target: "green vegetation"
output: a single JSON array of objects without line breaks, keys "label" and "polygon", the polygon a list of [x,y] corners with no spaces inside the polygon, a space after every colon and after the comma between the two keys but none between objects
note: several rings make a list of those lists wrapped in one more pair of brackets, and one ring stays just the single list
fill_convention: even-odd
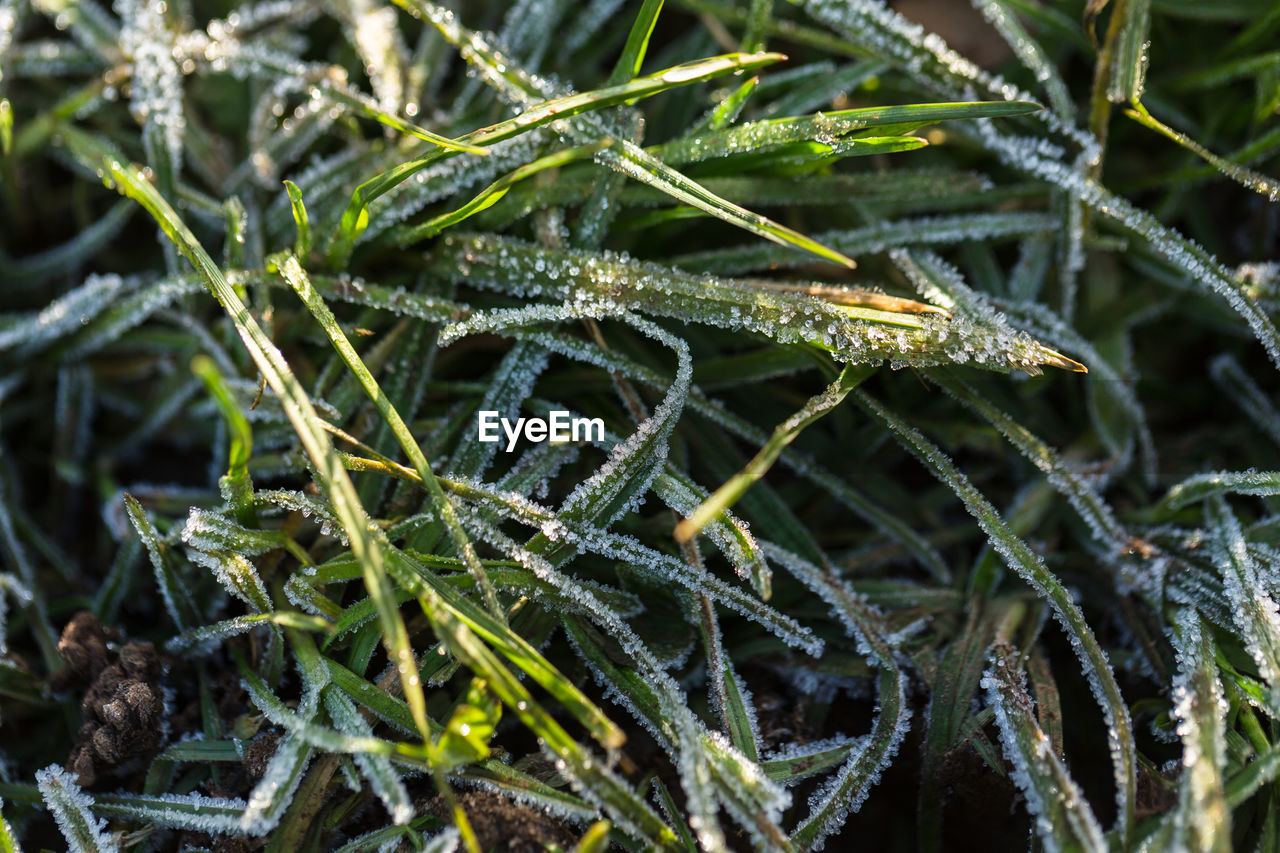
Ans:
[{"label": "green vegetation", "polygon": [[[1280,412],[1275,401],[1280,295],[1280,12],[1272,0],[989,0],[935,5],[930,28],[974,24],[981,67],[877,0],[350,0],[114,0],[0,0],[0,851],[69,845],[72,850],[493,850],[761,850],[874,849],[1280,850]],[[478,413],[602,418],[606,431],[581,443],[479,442]]]}]

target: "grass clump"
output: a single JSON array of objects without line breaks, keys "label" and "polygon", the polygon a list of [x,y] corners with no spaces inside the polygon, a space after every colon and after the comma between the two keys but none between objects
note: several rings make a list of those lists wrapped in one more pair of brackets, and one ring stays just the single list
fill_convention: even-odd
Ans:
[{"label": "grass clump", "polygon": [[[1270,3],[974,1],[963,13],[867,0],[387,3],[0,0],[0,697],[0,848],[363,850],[810,850],[875,837],[886,850],[1015,849],[1080,850],[1276,848],[1280,653],[1276,292],[1277,31]],[[566,412],[604,424],[584,441],[489,443],[476,439],[480,411],[512,418]],[[975,25],[978,66],[936,33]]]}]

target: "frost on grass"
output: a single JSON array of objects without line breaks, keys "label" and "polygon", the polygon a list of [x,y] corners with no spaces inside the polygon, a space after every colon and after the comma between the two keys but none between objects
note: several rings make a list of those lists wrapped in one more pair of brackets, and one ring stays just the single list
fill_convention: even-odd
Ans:
[{"label": "frost on grass", "polygon": [[93,798],[80,788],[73,775],[58,765],[51,765],[36,773],[36,784],[44,803],[49,810],[71,851],[75,853],[93,853],[119,850],[118,846],[106,831],[106,822],[92,814]]},{"label": "frost on grass", "polygon": [[144,125],[143,137],[148,143],[153,136],[159,144],[148,152],[154,168],[162,168],[169,173],[171,181],[181,169],[184,131],[186,126],[182,97],[182,75],[176,59],[173,32],[166,19],[168,5],[162,0],[115,0],[114,6],[121,19],[121,49],[133,62],[131,109],[135,118]]},{"label": "frost on grass", "polygon": [[973,362],[992,369],[1039,373],[1043,364],[1069,365],[1025,335],[986,325],[982,318],[894,312],[834,304],[814,297],[773,291],[751,286],[749,281],[697,276],[616,254],[542,250],[516,241],[477,236],[468,238],[445,237],[433,267],[445,276],[491,287],[525,298],[538,297],[566,300],[565,306],[593,302],[601,312],[630,310],[733,330],[751,331],[785,344],[813,344],[833,352],[842,362],[888,362],[897,367]]},{"label": "frost on grass", "polygon": [[[386,756],[359,753],[354,756],[355,762],[397,825],[407,824],[414,817],[414,809],[401,777]],[[350,700],[332,688],[323,691],[324,705],[336,727],[346,734],[358,737],[373,737],[373,731]]]},{"label": "frost on grass", "polygon": [[1273,596],[1262,587],[1256,562],[1250,552],[1238,520],[1223,498],[1215,496],[1206,507],[1206,522],[1210,531],[1210,553],[1220,573],[1224,589],[1232,607],[1232,615],[1246,649],[1258,668],[1259,673],[1268,690],[1267,702],[1273,714],[1280,708],[1280,610]]},{"label": "frost on grass", "polygon": [[1004,754],[1012,765],[1014,781],[1027,800],[1028,808],[1036,819],[1036,833],[1047,849],[1055,851],[1084,850],[1099,853],[1108,849],[1103,832],[1079,788],[1036,721],[1032,701],[1026,689],[1025,674],[1014,662],[1016,654],[1010,648],[997,646],[993,653],[992,667],[983,675],[980,686],[986,691],[986,702],[994,711]]},{"label": "frost on grass", "polygon": [[1170,636],[1177,657],[1178,669],[1172,692],[1173,714],[1183,746],[1182,761],[1184,784],[1181,789],[1179,806],[1171,820],[1175,846],[1184,845],[1189,849],[1224,849],[1230,847],[1231,821],[1224,789],[1224,775],[1226,764],[1226,716],[1229,709],[1213,658],[1213,647],[1206,627],[1194,610],[1187,608],[1180,611]]},{"label": "frost on grass", "polygon": [[243,799],[204,796],[200,794],[121,794],[97,795],[94,809],[100,813],[116,818],[151,823],[157,826],[213,834],[233,835],[240,834],[240,817],[247,805]]}]

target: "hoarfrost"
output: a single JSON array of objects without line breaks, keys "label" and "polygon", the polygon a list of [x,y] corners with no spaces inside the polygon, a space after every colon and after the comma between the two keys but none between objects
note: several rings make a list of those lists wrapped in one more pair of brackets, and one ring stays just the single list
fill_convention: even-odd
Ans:
[{"label": "hoarfrost", "polygon": [[95,853],[99,851],[117,851],[119,847],[106,832],[106,822],[92,815],[93,798],[81,790],[74,776],[59,765],[54,764],[36,772],[35,776],[38,789],[44,802],[49,809],[59,829],[74,853]]}]

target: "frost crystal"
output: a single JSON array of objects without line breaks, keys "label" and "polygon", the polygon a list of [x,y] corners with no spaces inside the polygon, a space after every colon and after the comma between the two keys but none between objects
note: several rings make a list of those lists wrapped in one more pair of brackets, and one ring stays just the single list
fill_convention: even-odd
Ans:
[{"label": "frost crystal", "polygon": [[53,816],[71,851],[75,853],[95,853],[99,851],[115,851],[119,849],[114,841],[106,834],[106,823],[92,814],[93,798],[81,790],[74,776],[56,763],[36,772],[36,781],[41,797]]}]

